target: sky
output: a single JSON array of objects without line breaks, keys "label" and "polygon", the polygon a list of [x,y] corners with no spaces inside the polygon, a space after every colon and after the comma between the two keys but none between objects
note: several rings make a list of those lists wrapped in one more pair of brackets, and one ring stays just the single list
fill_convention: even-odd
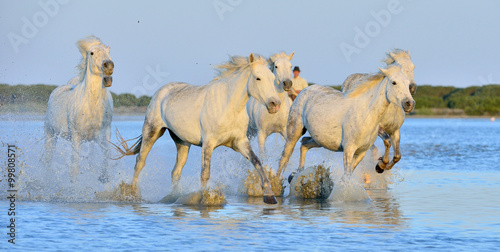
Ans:
[{"label": "sky", "polygon": [[64,85],[76,74],[75,68],[81,57],[74,43],[89,35],[95,35],[111,48],[111,56],[115,65],[111,92],[152,95],[160,86],[172,81],[181,81],[201,86],[211,81],[217,72],[212,67],[227,60],[229,55],[248,55],[253,52],[267,57],[278,52],[295,53],[291,63],[301,67],[301,74],[307,81],[323,85],[339,85],[352,73],[375,72],[384,65],[381,61],[389,50],[399,48],[410,51],[415,67],[415,80],[417,84],[441,85],[462,87],[500,82],[500,1],[415,1],[407,0],[293,1],[235,0],[137,1],[94,1],[58,0],[16,1],[0,0],[0,83],[15,84],[42,84]]}]

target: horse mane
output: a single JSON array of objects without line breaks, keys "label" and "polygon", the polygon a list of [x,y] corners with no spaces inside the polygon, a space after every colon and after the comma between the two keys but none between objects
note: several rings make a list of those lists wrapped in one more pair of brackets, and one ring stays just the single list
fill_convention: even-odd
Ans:
[{"label": "horse mane", "polygon": [[[388,65],[395,63],[395,62],[398,58],[402,58],[407,57],[405,58],[411,59],[411,57],[408,51],[405,51],[401,49],[395,49],[391,52],[386,53],[386,58],[381,61],[385,63]],[[392,56],[391,54],[392,52]]]},{"label": "horse mane", "polygon": [[[358,85],[354,86],[354,88],[346,94],[349,97],[353,98],[365,93],[372,88],[382,81],[386,76],[386,74],[382,73],[379,69],[379,72],[372,74],[369,75],[366,81]],[[394,72],[401,71],[401,67],[398,65],[390,65],[384,70],[388,71],[388,75],[392,75]]]},{"label": "horse mane", "polygon": [[101,40],[93,35],[91,35],[87,37],[78,41],[77,42],[76,44],[82,56],[80,63],[76,66],[78,73],[79,78],[79,82],[83,81],[83,79],[85,75],[86,66],[87,62],[87,53],[89,49],[93,46],[102,44]]},{"label": "horse mane", "polygon": [[214,80],[219,80],[223,78],[225,78],[232,75],[236,72],[244,70],[251,67],[252,64],[267,64],[266,60],[263,56],[254,54],[255,59],[253,63],[249,63],[248,59],[247,57],[239,56],[230,56],[230,58],[227,62],[214,66],[218,73],[217,77],[214,78]]}]

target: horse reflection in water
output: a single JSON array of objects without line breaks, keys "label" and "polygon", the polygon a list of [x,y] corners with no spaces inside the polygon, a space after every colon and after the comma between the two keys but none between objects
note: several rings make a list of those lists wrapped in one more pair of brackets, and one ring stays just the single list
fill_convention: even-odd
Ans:
[{"label": "horse reflection in water", "polygon": [[201,181],[202,187],[205,191],[210,175],[210,162],[213,150],[219,146],[227,146],[240,153],[252,163],[260,175],[264,191],[264,202],[271,204],[277,203],[271,188],[270,182],[263,169],[259,159],[252,150],[246,135],[249,120],[245,107],[250,95],[266,107],[269,113],[277,113],[281,103],[274,87],[274,76],[267,66],[265,58],[250,53],[249,58],[234,56],[227,63],[217,66],[221,74],[206,86],[194,86],[184,83],[170,83],[162,87],[154,94],[148,107],[141,135],[136,143],[129,148],[124,140],[119,144],[124,148],[117,148],[124,155],[138,155],[136,159],[135,171],[131,186],[135,196],[139,199],[138,180],[141,171],[145,165],[146,158],[156,140],[163,135],[167,128],[177,147],[177,158],[175,166],[172,172],[172,195],[179,194],[179,180],[191,145],[202,146],[202,164]]},{"label": "horse reflection in water", "polygon": [[110,47],[105,46],[96,36],[90,36],[77,42],[78,48],[82,56],[81,62],[78,66],[79,75],[70,80],[67,85],[56,88],[51,94],[48,103],[44,127],[45,137],[45,145],[44,162],[47,167],[51,164],[53,153],[59,136],[71,141],[72,145],[71,166],[71,177],[75,180],[79,169],[79,160],[81,149],[81,142],[86,141],[97,141],[102,149],[104,157],[101,174],[99,179],[102,183],[108,181],[107,167],[108,149],[111,131],[110,127],[113,110],[113,102],[111,94],[107,88],[111,86],[114,64],[109,55]]}]

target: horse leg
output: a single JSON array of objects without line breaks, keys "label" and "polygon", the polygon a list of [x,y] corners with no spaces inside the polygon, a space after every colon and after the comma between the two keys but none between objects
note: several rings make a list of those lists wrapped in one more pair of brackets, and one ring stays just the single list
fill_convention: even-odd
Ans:
[{"label": "horse leg", "polygon": [[313,137],[305,137],[301,139],[302,144],[301,142],[300,155],[298,172],[304,169],[305,163],[305,159],[307,151],[312,148],[322,147],[322,146],[315,142],[312,138]]},{"label": "horse leg", "polygon": [[286,141],[279,164],[278,174],[282,174],[283,170],[287,164],[293,152],[295,146],[300,137],[305,134],[306,130],[307,129],[303,126],[302,121],[298,122],[295,120],[289,120],[287,128],[287,134]]},{"label": "horse leg", "polygon": [[386,166],[389,162],[389,155],[391,144],[391,137],[387,134],[383,128],[384,127],[379,126],[379,130],[378,133],[379,137],[383,140],[385,148],[385,152],[383,157],[379,158],[379,162],[377,163],[376,168],[375,168],[378,173],[382,173]]},{"label": "horse leg", "polygon": [[45,151],[43,155],[43,161],[44,165],[48,168],[51,163],[53,155],[53,153],[56,147],[57,143],[57,138],[55,135],[48,133],[46,133],[45,147]]},{"label": "horse leg", "polygon": [[179,182],[182,170],[187,160],[191,144],[188,143],[183,141],[175,141],[174,139],[176,146],[177,150],[177,154],[176,161],[174,168],[171,175],[172,179],[172,188],[173,188],[172,192],[175,193],[179,191]]},{"label": "horse leg", "polygon": [[355,169],[359,164],[362,160],[366,154],[366,151],[364,151],[364,152],[356,154],[353,157],[353,162],[352,173]]},{"label": "horse leg", "polygon": [[79,135],[74,133],[73,132],[71,136],[72,144],[72,154],[71,163],[72,171],[70,171],[72,179],[76,179],[77,176],[79,171],[79,159],[81,151],[81,139]]},{"label": "horse leg", "polygon": [[202,145],[202,162],[201,181],[202,189],[206,190],[208,182],[208,181],[210,177],[210,170],[211,156],[214,149],[214,147],[209,141],[205,141]]},{"label": "horse leg", "polygon": [[262,158],[266,155],[265,150],[265,142],[267,137],[265,131],[261,129],[261,130],[258,131],[258,141],[260,157]]},{"label": "horse leg", "polygon": [[395,164],[401,159],[400,144],[400,131],[399,129],[393,133],[391,137],[392,139],[394,152],[394,156],[392,161],[386,166],[384,170],[388,170],[392,169]]},{"label": "horse leg", "polygon": [[138,155],[136,158],[136,163],[134,169],[134,176],[132,182],[132,192],[139,197],[137,188],[138,178],[142,169],[143,169],[145,165],[145,161],[152,147],[157,140],[159,138],[165,133],[166,128],[160,126],[156,126],[151,124],[144,124],[142,132],[142,140],[140,150]]},{"label": "horse leg", "polygon": [[103,162],[101,168],[101,173],[98,179],[100,182],[105,183],[109,182],[108,164],[109,152],[109,146],[111,131],[110,126],[105,132],[104,136],[102,136],[99,144],[100,150],[101,148],[103,158]]},{"label": "horse leg", "polygon": [[250,161],[260,175],[263,188],[264,192],[263,201],[268,204],[277,204],[277,201],[272,190],[270,182],[265,173],[260,161],[251,148],[248,139],[245,138],[239,141],[233,148],[234,149],[242,154],[246,158]]}]

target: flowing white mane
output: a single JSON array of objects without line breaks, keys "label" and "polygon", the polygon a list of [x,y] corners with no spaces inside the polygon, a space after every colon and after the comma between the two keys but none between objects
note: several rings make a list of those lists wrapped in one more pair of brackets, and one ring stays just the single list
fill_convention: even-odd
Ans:
[{"label": "flowing white mane", "polygon": [[232,75],[236,72],[247,69],[248,68],[253,64],[267,64],[266,59],[263,57],[259,55],[254,55],[254,58],[255,56],[254,62],[250,63],[249,62],[247,57],[239,56],[231,56],[229,61],[226,62],[222,64],[216,66],[215,68],[218,72],[218,76],[213,80],[218,80]]},{"label": "flowing white mane", "polygon": [[[382,81],[386,76],[386,74],[383,73],[379,70],[380,71],[375,74],[371,74],[368,78],[368,80],[356,86],[346,94],[349,97],[356,97],[366,92],[373,87]],[[401,66],[397,65],[388,65],[386,69],[385,70],[388,76],[389,75],[391,75],[396,72],[401,71]]]},{"label": "flowing white mane", "polygon": [[411,55],[410,55],[409,51],[405,51],[401,49],[395,49],[391,52],[386,53],[386,57],[387,56],[382,62],[386,63],[388,65],[393,64],[397,59],[401,58],[405,58],[411,59]]},{"label": "flowing white mane", "polygon": [[105,46],[101,41],[100,39],[92,35],[91,35],[87,37],[87,38],[79,40],[76,44],[82,56],[80,63],[76,67],[78,71],[79,81],[79,82],[83,81],[83,80],[85,73],[87,62],[87,53],[89,49],[93,46],[97,45],[101,45]]}]

